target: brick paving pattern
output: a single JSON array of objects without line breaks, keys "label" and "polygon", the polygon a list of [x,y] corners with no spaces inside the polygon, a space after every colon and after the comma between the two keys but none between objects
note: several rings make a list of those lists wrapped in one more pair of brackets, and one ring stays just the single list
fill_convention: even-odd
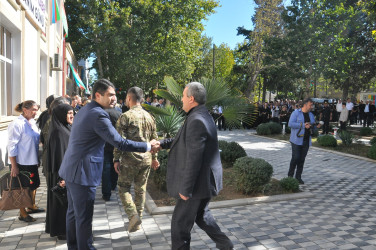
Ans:
[{"label": "brick paving pattern", "polygon": [[[219,209],[211,210],[222,229],[234,242],[236,249],[376,249],[376,183],[375,179],[376,171],[376,164],[368,161],[351,158],[316,149],[311,148],[307,157],[303,174],[303,179],[306,184],[301,188],[315,194],[314,198],[284,201]],[[105,202],[101,199],[100,186],[97,191],[94,215],[93,228],[95,245],[97,249],[157,249],[163,250],[170,249],[170,227],[171,215],[156,215],[152,216],[145,214],[141,230],[134,233],[127,233],[128,219],[121,206],[121,202],[117,194],[113,192],[110,202]],[[29,224],[18,221],[18,210],[0,211],[0,249],[67,249],[65,242],[44,233],[45,214],[35,214],[37,221]],[[246,150],[249,156],[263,158],[274,166],[274,177],[279,179],[286,176],[291,155],[290,144],[255,136],[250,131],[236,130],[219,132],[219,139],[239,142]],[[215,245],[207,235],[195,225],[192,231],[191,249],[216,249]],[[37,193],[37,198],[39,206],[46,208],[46,184],[42,177],[42,183]]]}]

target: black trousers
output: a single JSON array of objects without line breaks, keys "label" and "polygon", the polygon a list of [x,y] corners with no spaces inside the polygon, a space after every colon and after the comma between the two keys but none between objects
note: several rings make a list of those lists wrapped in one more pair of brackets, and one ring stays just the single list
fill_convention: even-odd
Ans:
[{"label": "black trousers", "polygon": [[218,119],[218,129],[221,130],[223,129],[226,130],[226,124],[224,116],[223,117],[222,113]]},{"label": "black trousers", "polygon": [[373,120],[373,114],[369,112],[367,112],[366,114],[365,112],[364,118],[363,127],[367,126],[368,127],[372,125],[374,121]]},{"label": "black trousers", "polygon": [[234,247],[231,241],[220,229],[210,211],[208,207],[210,201],[210,197],[205,199],[190,199],[186,201],[178,198],[172,217],[171,227],[172,245],[172,250],[190,250],[191,230],[195,222],[202,230],[206,232],[211,239],[216,243],[216,247],[220,249],[230,249]]},{"label": "black trousers", "polygon": [[329,118],[328,120],[324,120],[323,130],[323,134],[328,134],[330,129],[329,122]]},{"label": "black trousers", "polygon": [[345,121],[346,122],[340,121],[340,129],[342,130],[346,130],[346,128],[347,122]]},{"label": "black trousers", "polygon": [[[295,178],[297,179],[301,179],[301,177],[303,170],[304,163],[308,152],[309,146],[309,141],[303,141],[303,145],[299,145],[292,143],[291,142],[292,150],[292,158],[290,163],[290,167],[288,173],[289,178],[290,177],[294,177],[294,172],[295,174]],[[296,173],[295,173],[295,169],[296,169]]]}]

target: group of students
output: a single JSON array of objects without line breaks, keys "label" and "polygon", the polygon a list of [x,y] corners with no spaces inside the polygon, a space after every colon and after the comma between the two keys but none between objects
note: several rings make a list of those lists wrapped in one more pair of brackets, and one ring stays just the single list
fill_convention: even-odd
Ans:
[{"label": "group of students", "polygon": [[[27,187],[31,190],[34,205],[30,208],[21,208],[20,213],[19,220],[27,222],[34,222],[36,219],[31,216],[32,213],[45,212],[44,208],[40,208],[35,205],[35,198],[36,190],[40,185],[40,179],[38,169],[41,163],[43,167],[43,173],[46,178],[47,186],[47,202],[45,231],[50,234],[51,237],[56,236],[61,240],[65,240],[66,228],[66,220],[67,204],[62,204],[60,199],[52,193],[51,189],[57,185],[63,188],[65,184],[64,180],[60,178],[58,173],[61,162],[68,145],[71,127],[74,119],[74,109],[71,104],[71,100],[64,97],[58,97],[51,95],[46,100],[47,110],[40,115],[37,121],[34,119],[40,106],[34,101],[28,100],[17,105],[15,110],[21,113],[19,117],[12,122],[8,127],[8,152],[11,163],[11,177],[18,177],[21,181],[22,186]],[[39,143],[43,144],[42,162],[40,162],[39,155]],[[14,183],[18,182],[13,179]]]}]

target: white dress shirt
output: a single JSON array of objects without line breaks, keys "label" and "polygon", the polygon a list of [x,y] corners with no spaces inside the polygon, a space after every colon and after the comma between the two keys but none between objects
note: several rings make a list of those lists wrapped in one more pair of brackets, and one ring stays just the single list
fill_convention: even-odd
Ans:
[{"label": "white dress shirt", "polygon": [[354,105],[352,102],[347,102],[346,105],[347,110],[351,111],[353,109]]},{"label": "white dress shirt", "polygon": [[337,103],[336,106],[336,110],[337,112],[341,112],[342,110],[342,103]]},{"label": "white dress shirt", "polygon": [[223,113],[223,109],[222,106],[219,106],[218,109],[218,113],[221,114]]},{"label": "white dress shirt", "polygon": [[16,157],[16,163],[23,165],[37,165],[39,162],[38,158],[39,146],[39,139],[40,133],[38,128],[34,119],[28,120],[23,116],[21,115],[11,123],[8,127],[8,157]]},{"label": "white dress shirt", "polygon": [[365,113],[369,113],[369,104],[366,104],[365,107],[364,111]]}]

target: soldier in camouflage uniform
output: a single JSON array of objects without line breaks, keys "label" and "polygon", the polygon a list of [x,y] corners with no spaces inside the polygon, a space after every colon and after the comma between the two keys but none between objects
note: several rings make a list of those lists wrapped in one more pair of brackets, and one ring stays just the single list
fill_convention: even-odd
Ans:
[{"label": "soldier in camouflage uniform", "polygon": [[[114,153],[114,166],[115,170],[119,175],[118,184],[119,192],[125,211],[128,215],[129,223],[128,231],[132,232],[136,231],[140,228],[141,220],[145,202],[147,180],[152,166],[155,170],[159,167],[159,163],[157,159],[157,155],[149,152],[144,153],[134,152],[124,152],[120,151],[115,148]],[[120,135],[124,138],[131,140],[143,142],[149,142],[154,139],[157,139],[156,126],[154,118],[142,108],[141,103],[143,99],[143,91],[137,87],[133,87],[128,90],[126,98],[126,105],[131,109],[121,115],[116,124],[116,128]],[[135,199],[133,200],[130,191],[132,183],[134,181]]]}]

